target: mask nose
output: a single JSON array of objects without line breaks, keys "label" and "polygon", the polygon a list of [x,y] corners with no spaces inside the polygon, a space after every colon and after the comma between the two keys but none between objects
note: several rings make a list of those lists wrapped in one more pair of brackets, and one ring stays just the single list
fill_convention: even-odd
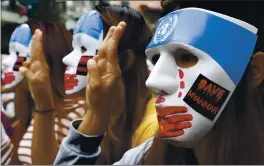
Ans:
[{"label": "mask nose", "polygon": [[159,74],[153,73],[152,72],[146,82],[146,86],[154,91],[159,94],[166,95],[170,95],[174,93],[175,93],[178,88],[178,85],[176,79],[170,76],[166,75]]},{"label": "mask nose", "polygon": [[66,55],[62,60],[63,63],[68,66],[72,66],[72,67],[76,65],[73,65],[77,62],[78,65],[78,61],[79,59],[77,58],[81,56],[81,52],[79,56],[78,57],[78,53],[77,50],[73,50],[70,54]]},{"label": "mask nose", "polygon": [[165,95],[165,94],[170,95],[176,92],[179,84],[177,80],[177,66],[175,62],[174,57],[167,54],[161,54],[159,59],[151,72],[149,77],[146,82],[146,86],[151,89],[155,91],[157,93]]}]

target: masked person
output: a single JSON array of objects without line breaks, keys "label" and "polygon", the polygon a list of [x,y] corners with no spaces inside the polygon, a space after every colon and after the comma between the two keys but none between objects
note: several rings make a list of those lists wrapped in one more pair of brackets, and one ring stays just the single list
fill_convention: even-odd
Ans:
[{"label": "masked person", "polygon": [[[1,91],[2,102],[4,109],[5,110],[2,110],[9,120],[13,121],[14,119],[15,121],[15,115],[14,104],[14,100],[15,94],[13,89],[11,88],[9,92],[4,92],[4,93]],[[5,88],[3,88],[5,84],[4,79],[4,72],[2,71],[5,71],[5,67],[3,67],[2,63],[0,64],[1,72],[1,90],[2,90]],[[1,61],[7,57],[9,56],[7,55],[2,54],[1,59]]]},{"label": "masked person", "polygon": [[17,153],[16,153],[14,145],[11,139],[12,137],[12,127],[9,123],[7,118],[3,116],[4,114],[3,115],[4,109],[2,105],[1,108],[1,165],[15,165],[20,164],[20,163],[17,157]]},{"label": "masked person", "polygon": [[[73,51],[63,58],[63,63],[67,66],[64,77],[65,81],[65,93],[68,94],[77,94],[76,93],[85,95],[86,82],[87,76],[87,61],[98,54],[99,47],[102,43],[105,36],[110,27],[111,26],[122,20],[128,20],[130,29],[129,28],[126,36],[123,41],[123,49],[130,49],[126,52],[122,52],[122,57],[120,54],[120,65],[122,65],[123,73],[123,78],[125,90],[124,95],[118,104],[123,112],[111,117],[112,119],[111,124],[108,130],[109,134],[105,137],[102,143],[102,153],[101,157],[97,162],[100,164],[110,164],[120,159],[125,151],[138,145],[144,142],[155,134],[157,127],[157,123],[156,114],[154,106],[155,99],[150,100],[152,96],[144,84],[147,78],[148,74],[147,66],[144,55],[144,48],[152,35],[143,18],[138,12],[128,7],[115,6],[109,5],[101,5],[96,7],[98,11],[91,11],[81,16],[73,33],[73,39],[72,43],[73,47]],[[143,46],[137,47],[129,44],[130,42],[139,43],[138,46],[141,44]],[[133,33],[143,35],[141,39],[135,36],[132,36]]]},{"label": "masked person", "polygon": [[[155,164],[259,164],[264,163],[262,155],[253,152],[261,152],[263,145],[260,140],[263,136],[263,105],[258,90],[252,83],[254,76],[252,68],[256,67],[256,63],[249,63],[257,40],[257,28],[243,21],[218,13],[198,8],[185,8],[171,13],[160,19],[154,36],[146,49],[146,55],[155,65],[146,83],[148,87],[153,89],[159,94],[156,101],[156,106],[159,125],[159,131],[156,137],[150,139],[141,145],[126,152],[121,160],[115,163],[116,165]],[[99,143],[104,135],[106,126],[95,122],[90,122],[90,129],[86,136],[78,136],[76,130],[81,130],[83,122],[75,121],[58,154],[55,164],[93,164],[100,153]],[[103,91],[104,88],[117,88],[118,76],[118,68],[113,67],[113,71],[109,71],[113,76],[112,84],[106,84],[105,75],[99,72],[101,68],[98,62],[106,57],[114,65],[118,40],[123,33],[124,23],[120,23],[114,30],[104,42],[101,57],[88,61],[88,69],[91,75],[87,84],[90,91],[97,91],[109,97],[101,99],[87,92],[92,112],[98,116],[111,110],[96,105],[95,103],[111,103],[112,99],[109,91]],[[210,153],[210,149],[217,151],[222,150],[222,153]],[[247,155],[249,149],[254,156]],[[86,144],[77,144],[78,140]],[[252,61],[260,56],[253,56]]]},{"label": "masked person", "polygon": [[9,44],[9,50],[10,54],[3,60],[3,71],[2,76],[4,84],[2,88],[2,96],[6,93],[14,92],[14,106],[16,117],[18,118],[18,122],[14,129],[13,136],[12,140],[16,148],[27,128],[31,119],[31,108],[33,108],[33,102],[29,99],[30,97],[29,91],[27,86],[27,82],[24,78],[19,72],[19,69],[25,61],[29,59],[29,48],[32,36],[28,24],[22,24],[15,29],[11,36]]},{"label": "masked person", "polygon": [[[71,44],[72,36],[63,25],[51,22],[47,22],[29,21],[27,24],[27,34],[20,34],[20,38],[24,37],[27,35],[33,36],[31,41],[29,47],[29,53],[26,62],[19,60],[15,66],[17,71],[19,70],[23,78],[23,88],[21,88],[19,83],[16,88],[16,95],[18,108],[22,102],[21,109],[15,109],[22,115],[28,111],[32,111],[33,117],[30,116],[29,121],[29,127],[26,127],[25,132],[18,141],[18,144],[15,150],[17,151],[20,162],[24,164],[52,164],[56,155],[58,147],[62,139],[66,136],[68,129],[68,124],[73,120],[82,116],[85,112],[84,105],[85,102],[83,98],[79,96],[66,96],[64,92],[64,84],[63,75],[65,68],[62,62],[63,57],[72,50]],[[40,29],[37,34],[33,35],[36,29]],[[24,65],[22,68],[22,62]],[[19,92],[22,95],[18,95]],[[43,37],[41,36],[43,32]]]},{"label": "masked person", "polygon": [[14,147],[9,137],[6,133],[2,123],[1,124],[1,165],[9,165],[12,160],[12,154],[14,150]]}]

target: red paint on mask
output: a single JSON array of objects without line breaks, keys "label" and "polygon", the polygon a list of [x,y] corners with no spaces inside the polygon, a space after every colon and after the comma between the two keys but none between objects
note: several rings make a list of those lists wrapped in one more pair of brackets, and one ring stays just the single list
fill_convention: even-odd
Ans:
[{"label": "red paint on mask", "polygon": [[182,80],[180,83],[180,88],[183,89],[185,88],[185,84]]},{"label": "red paint on mask", "polygon": [[165,100],[166,99],[160,96],[156,98],[156,104],[159,104],[164,102]]},{"label": "red paint on mask", "polygon": [[180,98],[182,96],[182,92],[179,92],[178,97]]},{"label": "red paint on mask", "polygon": [[[163,138],[167,138],[176,137],[184,134],[184,129],[189,128],[192,126],[191,122],[187,122],[187,123],[184,121],[191,121],[193,118],[191,114],[186,114],[187,110],[188,111],[187,107],[183,106],[170,106],[168,107],[156,107],[157,115],[158,122],[160,127],[160,136]],[[185,127],[181,129],[179,129],[179,127],[181,124],[181,122],[185,122]]]},{"label": "red paint on mask", "polygon": [[4,75],[4,81],[3,79],[4,84],[9,84],[13,82],[14,80],[15,82],[15,77],[13,73],[14,72],[5,72]]},{"label": "red paint on mask", "polygon": [[78,80],[76,78],[77,75],[75,74],[64,74],[64,86],[65,90],[71,90],[76,86],[78,86]]},{"label": "red paint on mask", "polygon": [[179,71],[179,75],[180,79],[183,79],[184,75],[183,71],[181,69],[177,70]]},{"label": "red paint on mask", "polygon": [[[177,70],[179,71],[179,75],[180,79],[183,79],[184,75],[184,73],[181,69]],[[180,83],[180,88],[183,89],[185,88],[185,84],[184,81],[181,80]],[[179,99],[182,95],[182,92],[179,92],[178,95]]]}]

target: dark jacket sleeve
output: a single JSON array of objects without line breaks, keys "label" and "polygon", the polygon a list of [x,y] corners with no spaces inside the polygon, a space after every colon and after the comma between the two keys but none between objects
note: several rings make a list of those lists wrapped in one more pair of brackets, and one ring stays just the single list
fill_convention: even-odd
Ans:
[{"label": "dark jacket sleeve", "polygon": [[100,144],[104,136],[105,135],[93,136],[89,136],[82,134],[81,133],[77,131],[77,129],[82,121],[83,120],[79,119],[72,122],[68,133],[67,137],[63,139],[58,153],[55,160],[54,165],[62,165],[60,164],[67,165],[91,165],[95,164],[96,161],[101,152]]}]

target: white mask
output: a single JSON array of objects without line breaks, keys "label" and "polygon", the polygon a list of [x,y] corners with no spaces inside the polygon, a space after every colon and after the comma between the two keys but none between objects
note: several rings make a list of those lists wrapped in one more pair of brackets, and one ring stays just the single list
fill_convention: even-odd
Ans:
[{"label": "white mask", "polygon": [[148,67],[149,73],[151,72],[154,67],[153,63],[148,59],[146,61]]},{"label": "white mask", "polygon": [[19,73],[19,69],[25,61],[29,59],[29,49],[32,37],[30,27],[26,24],[22,24],[22,25],[16,28],[12,34],[11,37],[9,44],[9,50],[10,54],[8,57],[7,56],[3,62],[3,66],[4,70],[3,74],[4,82],[4,87],[6,88],[10,88],[15,86],[23,80],[23,76]]},{"label": "white mask", "polygon": [[81,16],[77,23],[77,25],[74,31],[72,44],[73,46],[73,51],[69,54],[63,58],[63,63],[67,66],[64,77],[65,91],[66,94],[72,94],[80,91],[86,87],[87,67],[86,62],[87,64],[88,59],[92,58],[97,54],[99,46],[103,40],[103,23],[99,13],[96,11],[91,11]]},{"label": "white mask", "polygon": [[[257,29],[245,22],[230,17],[225,15],[198,8],[187,8],[172,12],[160,19],[155,33],[146,50],[147,57],[151,60],[155,55],[159,54],[160,56],[146,82],[146,86],[160,92],[161,95],[157,97],[156,103],[156,107],[167,107],[182,106],[188,109],[187,114],[191,114],[193,118],[192,122],[192,127],[184,130],[184,134],[177,137],[170,136],[171,131],[160,126],[160,130],[167,130],[161,133],[166,133],[166,137],[162,135],[163,139],[172,141],[175,146],[193,147],[213,126],[221,114],[231,96],[240,80],[252,55],[257,38]],[[185,58],[193,58],[193,63],[186,67]],[[191,54],[193,56],[181,54],[182,50]],[[173,116],[169,111],[165,117]]]}]

